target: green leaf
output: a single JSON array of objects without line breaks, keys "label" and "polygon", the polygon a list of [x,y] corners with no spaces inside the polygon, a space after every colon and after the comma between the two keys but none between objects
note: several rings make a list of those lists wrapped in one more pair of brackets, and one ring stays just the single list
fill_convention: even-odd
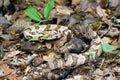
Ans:
[{"label": "green leaf", "polygon": [[52,10],[54,6],[54,0],[50,0],[46,6],[44,10],[44,15],[45,19],[48,19]]},{"label": "green leaf", "polygon": [[40,39],[45,40],[49,40],[48,36],[47,35],[43,35]]},{"label": "green leaf", "polygon": [[28,40],[29,42],[32,41],[39,41],[39,39],[37,38],[32,38]]},{"label": "green leaf", "polygon": [[94,56],[95,50],[94,49],[90,49],[89,51],[90,55],[89,53],[89,58],[91,61],[94,60]]},{"label": "green leaf", "polygon": [[28,17],[29,17],[33,20],[39,22],[41,21],[41,17],[40,14],[36,9],[32,7],[27,7],[29,8],[25,9],[25,11]]},{"label": "green leaf", "polygon": [[103,51],[107,53],[108,52],[109,53],[113,53],[115,49],[116,50],[117,49],[113,46],[109,44],[105,43],[101,45],[103,46],[102,47]]}]

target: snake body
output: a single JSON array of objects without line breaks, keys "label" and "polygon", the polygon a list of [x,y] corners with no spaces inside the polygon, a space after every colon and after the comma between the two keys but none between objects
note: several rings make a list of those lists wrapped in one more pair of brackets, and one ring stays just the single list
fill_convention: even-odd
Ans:
[{"label": "snake body", "polygon": [[26,39],[35,38],[39,40],[40,38],[41,40],[43,36],[47,36],[48,40],[52,40],[61,38],[63,35],[67,35],[72,32],[71,31],[71,30],[68,29],[68,27],[55,25],[42,25],[38,26],[30,26],[30,27],[25,29],[24,32],[23,32]]},{"label": "snake body", "polygon": [[[92,59],[93,60],[97,58],[101,55],[102,52],[101,43],[102,45],[101,38],[97,35],[98,34],[89,27],[84,28],[86,29],[85,35],[86,33],[92,40],[90,44],[90,48],[85,52],[77,54],[75,53],[68,53],[68,55],[64,58],[56,59],[50,62],[43,64],[42,64],[36,68],[38,68],[38,70],[40,70],[39,76],[45,76],[49,79],[56,80],[54,79],[59,79],[61,75],[55,74],[51,71],[57,69],[62,69],[70,67],[74,67],[74,68],[84,64],[90,60]],[[31,37],[39,38],[44,35],[47,35],[49,37],[49,41],[50,40],[54,39],[59,38],[63,35],[67,35],[65,34],[69,35],[67,34],[72,32],[67,28],[69,27],[65,26],[61,26],[53,25],[46,26],[48,25],[40,25],[39,28],[32,27],[25,29],[25,31],[23,32],[26,39],[33,38]],[[30,73],[29,75],[31,75]]]}]

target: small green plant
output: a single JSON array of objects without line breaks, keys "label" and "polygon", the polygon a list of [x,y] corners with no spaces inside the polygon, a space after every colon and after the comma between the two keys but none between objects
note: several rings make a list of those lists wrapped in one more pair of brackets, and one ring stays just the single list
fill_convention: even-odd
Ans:
[{"label": "small green plant", "polygon": [[109,44],[105,43],[103,45],[102,43],[102,48],[105,53],[107,53],[116,54],[116,50],[115,52],[116,48],[115,47]]},{"label": "small green plant", "polygon": [[[43,35],[43,37],[42,35],[40,39],[43,40],[49,40],[48,36],[47,35]],[[39,39],[37,38],[32,38],[28,40],[29,42],[34,41],[39,41]]]},{"label": "small green plant", "polygon": [[39,39],[45,40],[49,40],[48,35],[44,35]]},{"label": "small green plant", "polygon": [[48,19],[52,10],[54,6],[54,0],[50,0],[46,6],[44,10],[44,18],[47,19]]},{"label": "small green plant", "polygon": [[89,52],[90,53],[89,58],[91,61],[94,60],[95,56],[94,58],[95,50],[94,49],[90,49]]},{"label": "small green plant", "polygon": [[[31,7],[29,7],[26,9],[25,10],[26,15],[30,18],[36,22],[38,22],[34,24],[34,26],[38,26],[41,22],[48,20],[51,12],[54,7],[54,0],[50,0],[44,9],[44,18],[43,20],[41,15],[40,12],[38,12],[35,8]],[[41,39],[45,40],[49,40],[47,35],[43,35],[41,38]],[[38,41],[38,39],[36,38],[32,38],[27,41]]]},{"label": "small green plant", "polygon": [[40,22],[41,20],[41,16],[39,12],[34,8],[32,7],[28,7],[25,11],[28,17],[37,22]]},{"label": "small green plant", "polygon": [[28,40],[29,42],[34,41],[39,41],[38,38],[32,38]]},{"label": "small green plant", "polygon": [[[48,20],[51,12],[54,7],[54,0],[50,0],[47,4],[45,8],[44,9],[44,19],[42,19],[42,15],[41,17],[40,12],[38,12],[35,8],[31,7],[26,8],[25,11],[26,15],[30,18],[38,23],[39,23],[45,20]],[[36,23],[35,25],[37,25]]]}]

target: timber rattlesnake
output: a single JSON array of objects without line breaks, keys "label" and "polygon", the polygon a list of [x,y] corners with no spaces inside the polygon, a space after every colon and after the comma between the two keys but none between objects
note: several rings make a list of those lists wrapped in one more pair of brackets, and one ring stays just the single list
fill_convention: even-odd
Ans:
[{"label": "timber rattlesnake", "polygon": [[[63,58],[53,60],[53,61],[43,64],[39,65],[41,66],[36,67],[39,72],[40,70],[39,76],[44,76],[48,78],[49,79],[55,80],[56,79],[60,79],[60,77],[61,75],[56,74],[52,73],[52,70],[57,69],[61,69],[71,67],[75,68],[76,67],[80,65],[82,65],[89,61],[90,59],[94,59],[93,60],[97,58],[101,55],[102,51],[101,45],[102,43],[100,38],[97,34],[97,33],[93,31],[90,27],[84,27],[84,31],[83,31],[85,34],[86,35],[92,39],[91,43],[90,44],[90,48],[85,52],[77,54],[75,53],[71,53],[73,54],[67,53],[69,54],[65,57],[67,58],[61,59]],[[65,26],[61,26],[53,25],[46,26],[48,25],[41,25],[37,27],[31,26],[29,28],[25,29],[23,33],[26,39],[35,38],[41,39],[39,38],[42,37],[40,36],[47,35],[49,40],[53,40],[54,39],[59,38],[63,35],[67,35],[72,32],[67,28],[69,27]],[[30,76],[34,73],[28,73],[28,76]],[[85,31],[87,32],[84,32]]]}]

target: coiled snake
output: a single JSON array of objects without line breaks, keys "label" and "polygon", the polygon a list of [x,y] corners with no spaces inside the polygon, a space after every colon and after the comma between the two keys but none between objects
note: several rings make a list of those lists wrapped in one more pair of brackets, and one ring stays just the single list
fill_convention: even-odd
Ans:
[{"label": "coiled snake", "polygon": [[[52,73],[52,70],[57,69],[61,69],[71,67],[79,67],[77,66],[82,65],[89,61],[92,57],[93,60],[97,58],[101,55],[102,51],[101,45],[102,43],[100,38],[95,31],[94,31],[89,27],[83,27],[86,29],[83,29],[87,32],[82,31],[86,34],[83,35],[86,35],[93,40],[91,41],[90,45],[90,48],[85,52],[77,54],[75,53],[70,54],[68,53],[66,57],[67,58],[61,59],[63,58],[53,60],[52,62],[44,63],[46,64],[42,64],[36,68],[40,71],[39,76],[45,76],[49,79],[55,80],[56,79],[60,79],[60,77],[61,75],[56,74]],[[33,37],[40,39],[41,36],[46,35],[47,35],[49,40],[53,40],[54,39],[59,38],[63,35],[67,35],[72,32],[67,28],[69,27],[65,26],[61,26],[53,25],[46,26],[48,25],[41,25],[38,27],[33,27],[33,26],[25,29],[24,32],[23,32],[26,39],[35,38]],[[30,76],[31,74],[29,73],[28,75]]]}]

